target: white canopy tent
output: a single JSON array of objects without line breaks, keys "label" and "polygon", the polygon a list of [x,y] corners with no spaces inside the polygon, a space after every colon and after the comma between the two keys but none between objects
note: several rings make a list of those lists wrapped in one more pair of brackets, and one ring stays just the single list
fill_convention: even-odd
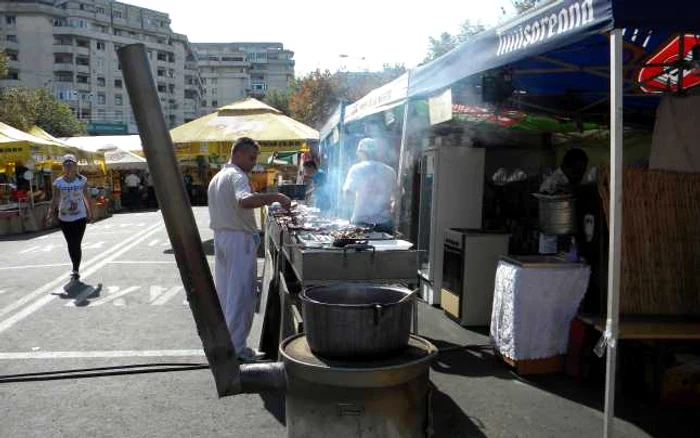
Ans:
[{"label": "white canopy tent", "polygon": [[60,139],[65,143],[83,150],[93,152],[104,152],[106,165],[108,168],[117,170],[128,169],[134,169],[143,170],[147,169],[147,164],[146,159],[141,156],[142,152],[142,148],[141,141],[138,135],[123,135],[121,136],[104,136],[82,137],[68,137]]}]

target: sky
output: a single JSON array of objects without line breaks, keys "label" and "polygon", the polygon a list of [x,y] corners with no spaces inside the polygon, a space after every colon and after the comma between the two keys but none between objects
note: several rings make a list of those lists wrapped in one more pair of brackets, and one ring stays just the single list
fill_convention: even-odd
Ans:
[{"label": "sky", "polygon": [[378,70],[385,63],[401,63],[410,68],[421,62],[427,53],[429,36],[437,37],[443,32],[457,33],[461,22],[465,20],[480,21],[485,25],[493,25],[503,18],[502,6],[508,14],[514,13],[510,0],[425,0],[412,3],[407,0],[353,0],[345,2],[310,0],[225,1],[215,0],[121,0],[126,3],[168,13],[173,31],[187,35],[191,42],[249,42],[253,41],[282,42],[286,48],[295,51],[296,74],[300,75],[317,69],[335,71],[344,69],[349,71]]}]

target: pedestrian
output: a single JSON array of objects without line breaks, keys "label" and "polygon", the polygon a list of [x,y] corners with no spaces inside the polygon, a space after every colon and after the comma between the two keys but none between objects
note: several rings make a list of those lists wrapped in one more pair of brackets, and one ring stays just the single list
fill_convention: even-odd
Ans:
[{"label": "pedestrian", "polygon": [[138,207],[139,203],[139,187],[141,183],[141,179],[137,176],[135,171],[133,171],[128,174],[125,179],[125,183],[127,188],[127,197],[129,201],[129,207],[132,212]]},{"label": "pedestrian", "polygon": [[218,297],[235,350],[240,361],[251,361],[261,358],[260,354],[247,346],[246,341],[251,329],[256,301],[256,284],[257,248],[260,242],[259,232],[253,210],[279,201],[283,208],[289,209],[292,200],[280,193],[253,193],[248,174],[255,166],[259,152],[259,145],[252,138],[242,137],[235,142],[231,151],[230,161],[212,179],[208,188],[208,205],[210,216],[210,226],[214,231],[215,263],[215,284]]},{"label": "pedestrian", "polygon": [[153,179],[151,173],[149,172],[146,177],[146,183],[148,195],[148,208],[157,208],[158,204],[153,183]]},{"label": "pedestrian", "polygon": [[57,216],[60,228],[67,243],[68,251],[72,264],[69,287],[77,283],[80,277],[79,271],[82,255],[81,245],[86,228],[87,221],[92,219],[87,188],[87,178],[79,174],[77,162],[74,155],[68,154],[63,157],[63,168],[64,174],[53,182],[51,203],[46,219],[50,221]]}]

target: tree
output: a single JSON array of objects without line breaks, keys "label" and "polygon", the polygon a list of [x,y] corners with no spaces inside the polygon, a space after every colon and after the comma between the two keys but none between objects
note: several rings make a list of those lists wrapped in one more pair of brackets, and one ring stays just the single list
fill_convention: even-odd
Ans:
[{"label": "tree", "polygon": [[274,89],[267,92],[263,101],[269,105],[281,111],[288,116],[292,115],[289,106],[290,92],[277,90]]},{"label": "tree", "polygon": [[424,63],[434,60],[455,48],[460,44],[470,39],[474,36],[486,30],[482,23],[478,22],[474,23],[469,20],[465,20],[460,26],[459,32],[456,36],[451,34],[448,32],[443,32],[438,39],[429,36],[429,48]]},{"label": "tree", "polygon": [[405,66],[401,64],[390,65],[386,64],[381,71],[373,72],[339,72],[332,74],[327,70],[322,72],[318,70],[296,80],[292,84],[289,99],[289,111],[293,118],[318,129],[325,123],[341,101],[353,102],[361,98],[373,90],[393,80],[406,72]]},{"label": "tree", "polygon": [[36,124],[49,133],[57,137],[74,136],[85,132],[84,127],[76,118],[69,106],[61,103],[45,89],[13,87],[0,90],[0,120],[18,129],[26,131]]},{"label": "tree", "polygon": [[518,14],[520,14],[527,11],[527,10],[531,9],[541,2],[541,0],[511,0]]},{"label": "tree", "polygon": [[8,59],[6,54],[4,51],[0,51],[0,78],[4,78],[8,73]]},{"label": "tree", "polygon": [[319,128],[323,125],[332,112],[338,101],[333,85],[332,76],[329,70],[323,72],[318,69],[296,80],[294,84],[292,92],[289,99],[289,108],[293,118],[312,127]]}]

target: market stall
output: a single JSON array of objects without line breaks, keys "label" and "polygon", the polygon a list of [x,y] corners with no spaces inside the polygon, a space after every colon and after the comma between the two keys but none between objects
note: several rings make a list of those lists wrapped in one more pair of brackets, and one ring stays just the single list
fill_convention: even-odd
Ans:
[{"label": "market stall", "polygon": [[[510,303],[492,310],[501,322],[529,313],[517,304],[535,291],[516,278],[541,275],[575,267],[583,257],[591,268],[584,305],[598,314],[595,325],[603,331],[602,346],[607,348],[607,362],[605,434],[611,436],[620,299],[627,310],[643,308],[669,316],[696,318],[698,234],[693,200],[700,196],[692,182],[700,155],[695,147],[693,91],[699,82],[700,50],[698,28],[687,12],[693,9],[691,2],[677,1],[659,8],[655,2],[596,1],[552,1],[492,30],[481,33],[444,56],[409,72],[407,98],[402,116],[399,180],[403,195],[397,210],[397,226],[423,253],[421,272],[425,299],[460,321],[473,303]],[[589,170],[576,194],[540,194],[544,183],[556,175],[571,148],[586,151]],[[689,172],[686,176],[645,170],[634,177],[625,169],[625,190],[634,190],[635,204],[625,197],[625,209],[645,214],[646,228],[627,220],[622,228],[623,150],[626,165]],[[350,135],[342,108],[322,132],[323,144],[340,156],[353,152],[337,140]],[[570,315],[582,297],[580,285],[565,304],[539,307],[540,315]],[[499,255],[517,257],[544,254],[544,259],[498,264]],[[671,205],[669,195],[661,195],[662,187],[674,187],[685,194]],[[454,183],[456,174],[472,175],[477,184]],[[673,267],[652,255],[675,253]],[[504,334],[490,322],[497,350]],[[479,234],[506,234],[507,249],[495,238]],[[683,120],[682,126],[665,121],[670,113]],[[494,292],[494,278],[511,278],[498,289]],[[654,209],[653,204],[665,196],[665,210]],[[538,359],[538,354],[530,352],[512,359]],[[661,245],[661,235],[676,243],[673,248]],[[565,352],[561,344],[542,360]],[[387,122],[395,117],[377,105]],[[462,187],[472,187],[474,193],[464,194]],[[686,329],[676,333],[688,340]],[[486,254],[490,264],[486,270],[483,263]],[[653,273],[644,266],[658,266]],[[670,278],[685,278],[680,284]],[[680,302],[685,312],[677,313]],[[475,217],[465,212],[481,212]]]},{"label": "market stall", "polygon": [[[52,181],[60,175],[62,158],[67,153],[75,154],[84,165],[95,166],[97,177],[104,177],[104,167],[102,154],[84,153],[54,138],[38,127],[33,127],[29,134],[0,122],[0,142],[3,146],[0,156],[0,165],[2,172],[3,195],[0,200],[3,220],[1,229],[3,233],[29,231],[36,231],[46,227],[45,217],[49,206]],[[99,196],[93,196],[95,210],[99,216],[100,206]]]},{"label": "market stall", "polygon": [[[147,176],[147,164],[145,158],[138,154],[141,150],[141,143],[138,136],[105,136],[83,137],[72,137],[60,139],[65,143],[77,148],[85,153],[104,153],[106,172],[99,181],[95,181],[94,187],[98,188],[103,196],[110,200],[112,209],[117,211],[121,209],[123,204],[123,192],[122,187],[124,179],[129,173],[138,173],[145,188],[139,192],[144,198],[149,194],[145,185]],[[95,175],[95,168],[81,166],[81,172],[85,173],[88,178],[96,178],[101,175]]]},{"label": "market stall", "polygon": [[173,129],[171,134],[177,155],[181,162],[186,161],[188,170],[183,170],[184,175],[191,175],[193,187],[201,184],[200,191],[205,192],[208,180],[228,159],[232,143],[239,137],[248,136],[255,139],[261,146],[259,165],[253,172],[252,180],[258,190],[272,189],[280,181],[295,183],[300,171],[298,163],[294,176],[290,175],[284,164],[277,163],[274,154],[296,154],[307,151],[314,147],[319,138],[317,131],[286,116],[280,111],[252,98],[245,98],[220,108],[215,112]]}]

